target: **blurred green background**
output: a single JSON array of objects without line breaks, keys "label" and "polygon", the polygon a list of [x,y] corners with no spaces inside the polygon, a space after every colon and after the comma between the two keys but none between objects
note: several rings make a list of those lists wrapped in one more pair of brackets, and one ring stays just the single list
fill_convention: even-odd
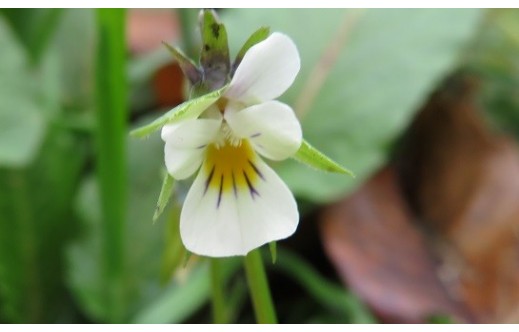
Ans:
[{"label": "blurred green background", "polygon": [[[0,18],[0,323],[155,323],[210,322],[210,285],[207,261],[193,256],[184,267],[184,254],[178,232],[179,211],[190,181],[175,184],[174,197],[160,219],[152,225],[152,217],[164,174],[163,144],[157,134],[144,141],[128,138],[129,130],[154,118],[181,101],[185,86],[162,40],[183,46],[187,53],[196,59],[199,45],[196,9],[173,10],[1,9]],[[231,54],[235,54],[250,34],[263,25],[292,36],[301,53],[302,69],[295,83],[281,99],[293,106],[303,125],[304,136],[313,145],[356,173],[356,178],[318,172],[291,161],[274,165],[298,198],[302,219],[299,230],[293,238],[278,243],[278,263],[271,264],[265,247],[267,268],[280,321],[288,323],[321,322],[345,323],[381,321],[373,311],[341,282],[322,247],[323,238],[317,233],[318,211],[328,204],[349,196],[392,157],[409,124],[432,92],[452,73],[462,71],[477,75],[483,82],[478,101],[488,111],[485,116],[495,128],[519,137],[519,12],[515,10],[351,10],[225,9],[218,12],[228,31]],[[229,322],[254,322],[240,259],[224,259],[224,271]]]}]

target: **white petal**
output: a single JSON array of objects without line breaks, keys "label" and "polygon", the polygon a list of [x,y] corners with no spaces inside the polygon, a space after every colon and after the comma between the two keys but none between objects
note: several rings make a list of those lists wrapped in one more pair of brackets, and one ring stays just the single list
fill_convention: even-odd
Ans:
[{"label": "white petal", "polygon": [[199,255],[215,257],[221,257],[245,255],[250,251],[264,244],[288,237],[294,233],[298,225],[299,215],[294,197],[287,187],[272,169],[268,166],[256,156],[254,164],[260,174],[251,184],[253,189],[246,186],[239,186],[234,190],[222,191],[217,187],[205,184],[215,180],[220,183],[215,171],[211,172],[204,163],[187,196],[181,213],[180,228],[182,241],[188,250]]},{"label": "white petal", "polygon": [[178,124],[168,125],[164,126],[161,134],[162,138],[165,142],[165,161],[168,173],[177,179],[185,179],[194,173],[201,165],[206,146],[216,138],[221,125],[221,120],[203,119],[187,120]]},{"label": "white petal", "polygon": [[249,139],[252,143],[256,151],[267,158],[274,160],[283,160],[295,154],[301,145],[302,139],[302,131],[301,126],[292,109],[287,105],[277,101],[271,101],[256,105],[237,111],[231,108],[226,109],[224,116],[227,122],[235,135],[241,138]]},{"label": "white petal", "polygon": [[285,92],[292,84],[300,69],[300,59],[298,51],[293,41],[286,35],[279,33],[272,33],[268,38],[252,47],[248,50],[236,71],[227,90],[224,95],[229,98],[242,101],[246,103],[253,103],[275,99]]}]

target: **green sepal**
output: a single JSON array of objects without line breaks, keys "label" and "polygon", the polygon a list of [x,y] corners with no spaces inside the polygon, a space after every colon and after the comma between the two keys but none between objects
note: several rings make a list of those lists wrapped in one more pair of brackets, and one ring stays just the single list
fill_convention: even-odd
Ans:
[{"label": "green sepal", "polygon": [[264,40],[269,36],[270,32],[270,27],[261,27],[252,34],[247,40],[238,53],[236,57],[232,66],[231,77],[235,71],[238,67],[246,53],[251,47]]},{"label": "green sepal", "polygon": [[169,123],[172,123],[191,118],[196,118],[221,97],[227,87],[225,86],[220,89],[191,100],[189,100],[177,106],[149,124],[136,129],[130,132],[131,136],[142,138],[158,130],[165,125]]},{"label": "green sepal", "polygon": [[347,174],[353,177],[355,177],[353,172],[343,167],[322,153],[312,146],[304,139],[299,149],[293,157],[296,160],[307,165],[319,170],[338,173]]},{"label": "green sepal", "polygon": [[202,37],[203,43],[200,58],[200,64],[204,73],[204,84],[209,92],[222,87],[228,80],[230,69],[230,60],[227,33],[224,25],[220,23],[216,13],[212,10],[201,10],[200,20]]},{"label": "green sepal", "polygon": [[190,59],[179,49],[170,45],[165,42],[162,42],[165,47],[167,48],[178,63],[182,71],[188,80],[190,81],[191,85],[194,85],[201,82],[202,78],[202,74],[194,62]]},{"label": "green sepal", "polygon": [[159,218],[167,204],[168,203],[172,193],[174,181],[174,178],[168,173],[166,173],[159,196],[155,211],[153,218],[153,222],[154,222]]},{"label": "green sepal", "polygon": [[271,255],[272,263],[273,264],[275,264],[277,260],[277,242],[275,241],[269,243],[269,250]]},{"label": "green sepal", "polygon": [[183,268],[186,268],[193,254],[193,253],[186,249],[185,250],[183,261],[183,265],[182,263]]}]

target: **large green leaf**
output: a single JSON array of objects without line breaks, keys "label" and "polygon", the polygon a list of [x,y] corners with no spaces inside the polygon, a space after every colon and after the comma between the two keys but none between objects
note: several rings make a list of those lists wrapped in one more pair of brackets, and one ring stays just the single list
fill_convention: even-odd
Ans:
[{"label": "large green leaf", "polygon": [[416,10],[297,10],[291,9],[257,10],[246,9],[226,11],[221,20],[226,23],[233,55],[251,33],[260,26],[271,26],[271,31],[281,31],[293,38],[300,52],[302,63],[302,69],[293,87],[281,99],[294,106],[303,123],[303,133],[308,142],[340,164],[349,168],[357,175],[356,179],[341,175],[317,172],[293,162],[283,163],[278,170],[296,194],[314,201],[330,201],[352,190],[386,161],[389,149],[408,124],[420,105],[439,81],[456,66],[459,53],[475,32],[481,14],[480,10],[442,10],[438,9]]},{"label": "large green leaf", "polygon": [[2,54],[0,64],[0,116],[0,167],[15,167],[28,165],[34,159],[43,140],[46,125],[43,115],[44,111],[37,102],[35,84],[27,69],[27,58],[23,50],[7,27],[5,23],[0,16],[0,47]]}]

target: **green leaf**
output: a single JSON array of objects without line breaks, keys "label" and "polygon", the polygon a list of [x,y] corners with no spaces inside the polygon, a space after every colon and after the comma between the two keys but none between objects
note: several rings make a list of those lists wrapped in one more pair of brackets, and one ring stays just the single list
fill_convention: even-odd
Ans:
[{"label": "green leaf", "polygon": [[277,170],[297,196],[316,202],[329,202],[349,193],[387,161],[392,147],[408,125],[416,112],[438,83],[457,66],[460,53],[467,45],[478,28],[482,11],[477,9],[452,10],[448,9],[368,9],[363,11],[343,9],[275,9],[267,10],[241,9],[222,12],[222,18],[229,32],[231,50],[237,51],[251,32],[263,25],[270,26],[272,31],[280,31],[291,37],[297,46],[301,56],[301,70],[294,84],[281,99],[293,107],[302,121],[304,137],[318,149],[337,162],[355,170],[357,177],[353,179],[337,174],[319,173],[293,162],[282,163]]},{"label": "green leaf", "polygon": [[168,173],[166,173],[161,190],[159,196],[155,212],[153,216],[153,220],[154,222],[159,218],[167,204],[168,203],[172,193],[174,181],[174,178]]},{"label": "green leaf", "polygon": [[64,10],[59,8],[35,9],[4,8],[0,10],[10,24],[20,41],[24,44],[33,63],[38,63],[45,51],[61,17],[61,15]]},{"label": "green leaf", "polygon": [[2,101],[0,104],[0,167],[19,167],[27,165],[32,162],[38,152],[44,136],[46,124],[42,115],[38,107],[30,97],[17,93],[2,97],[3,93],[0,90],[0,98]]},{"label": "green leaf", "polygon": [[200,63],[204,72],[204,84],[209,92],[220,88],[226,84],[229,75],[230,67],[230,60],[228,42],[226,29],[224,25],[220,23],[214,10],[202,10],[200,14],[202,41],[203,45],[200,57]]},{"label": "green leaf", "polygon": [[[138,324],[155,324],[178,323],[182,322],[205,304],[209,298],[210,294],[210,278],[206,264],[202,266],[198,266],[191,271],[186,271],[187,276],[180,280],[176,280],[159,296],[147,307],[138,312],[132,322]],[[238,270],[240,261],[236,259],[222,259],[222,278],[225,282]]]},{"label": "green leaf", "polygon": [[[63,309],[73,305],[67,300],[64,276],[65,268],[62,252],[72,237],[73,231],[77,223],[71,212],[71,204],[84,163],[86,152],[85,146],[69,133],[55,128],[50,128],[41,150],[31,164],[23,168],[0,168],[0,314],[7,323],[54,323],[65,313]],[[18,142],[14,141],[10,143],[16,146]]]},{"label": "green leaf", "polygon": [[202,74],[201,73],[193,61],[186,56],[182,51],[164,42],[163,43],[170,52],[178,63],[186,78],[190,81],[191,85],[194,85],[200,82],[202,78]]},{"label": "green leaf", "polygon": [[210,106],[217,101],[226,90],[227,86],[224,86],[223,88],[185,102],[177,106],[149,124],[131,131],[130,135],[137,137],[144,137],[158,130],[168,123],[172,123],[191,118],[196,118]]},{"label": "green leaf", "polygon": [[238,67],[246,53],[251,47],[264,40],[269,36],[270,32],[270,27],[261,27],[252,34],[247,40],[238,53],[233,64],[232,69],[232,75]]},{"label": "green leaf", "polygon": [[0,19],[0,47],[2,54],[0,64],[0,117],[0,167],[24,167],[31,163],[35,158],[44,139],[47,126],[45,116],[48,109],[41,100],[42,84],[41,80],[30,73],[26,55],[3,20]]},{"label": "green leaf", "polygon": [[313,147],[304,139],[301,146],[293,158],[298,161],[307,165],[323,171],[347,174],[353,177],[356,177],[351,171],[346,169],[335,162]]},{"label": "green leaf", "polygon": [[376,323],[375,319],[366,307],[356,297],[341,286],[334,283],[321,276],[313,267],[296,255],[285,250],[280,250],[277,264],[272,266],[276,270],[280,271],[300,284],[306,291],[322,305],[348,319],[348,323]]},{"label": "green leaf", "polygon": [[[163,143],[157,135],[147,140],[137,140],[130,138],[126,141],[128,154],[125,164],[128,165],[128,204],[126,205],[124,239],[125,272],[117,287],[123,289],[125,302],[121,304],[124,321],[128,322],[135,313],[160,296],[164,290],[161,273],[173,271],[174,266],[172,252],[178,242],[165,245],[166,240],[171,240],[170,229],[176,226],[177,233],[180,208],[176,202],[166,207],[163,214],[154,225],[149,222],[156,207],[157,195],[162,188],[164,167]],[[90,175],[82,184],[76,202],[76,211],[82,222],[84,231],[71,247],[68,253],[70,287],[84,314],[95,322],[109,322],[110,305],[106,300],[106,287],[107,279],[103,269],[103,262],[98,258],[102,256],[102,216],[100,191],[94,177]],[[180,252],[177,264],[181,264],[182,255]],[[164,261],[169,271],[163,271]],[[166,280],[171,281],[171,273]]]},{"label": "green leaf", "polygon": [[274,241],[269,243],[269,249],[272,261],[272,264],[275,264],[277,260],[277,242]]}]

